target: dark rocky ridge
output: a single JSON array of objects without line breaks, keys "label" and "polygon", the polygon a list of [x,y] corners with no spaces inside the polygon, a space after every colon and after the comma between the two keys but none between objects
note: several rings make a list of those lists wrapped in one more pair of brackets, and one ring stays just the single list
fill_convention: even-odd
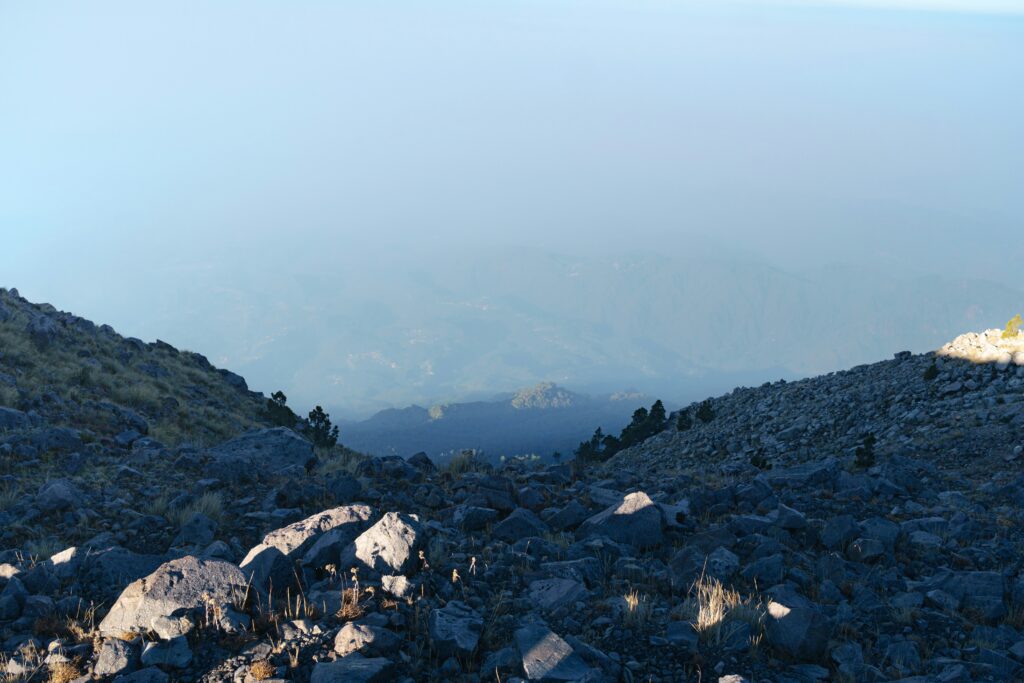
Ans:
[{"label": "dark rocky ridge", "polygon": [[440,464],[466,449],[479,451],[496,463],[499,457],[535,455],[546,458],[557,452],[568,459],[579,442],[589,437],[597,425],[609,432],[617,432],[627,425],[633,411],[642,405],[649,405],[654,399],[637,394],[590,396],[573,393],[552,383],[543,383],[494,400],[437,405],[427,408],[416,406],[382,411],[365,421],[342,423],[345,443],[357,451],[377,455],[411,455],[422,450]]},{"label": "dark rocky ridge", "polygon": [[[63,419],[75,411],[28,414],[15,406],[0,412],[3,475],[18,492],[0,500],[4,532],[0,561],[0,641],[10,679],[68,681],[80,676],[133,681],[508,681],[970,681],[1019,681],[1024,652],[1022,417],[1024,368],[938,359],[936,379],[923,379],[932,357],[901,354],[895,359],[804,381],[737,390],[712,401],[714,419],[678,433],[674,427],[596,467],[479,464],[465,472],[438,471],[427,458],[364,458],[340,449],[319,452],[287,429],[260,429],[225,443],[170,445],[140,434],[97,438],[83,451]],[[858,469],[854,451],[867,431],[877,435],[876,465]],[[764,471],[749,464],[754,453],[773,466]],[[37,448],[31,456],[16,450],[26,442]],[[42,322],[30,334],[49,336]]]}]

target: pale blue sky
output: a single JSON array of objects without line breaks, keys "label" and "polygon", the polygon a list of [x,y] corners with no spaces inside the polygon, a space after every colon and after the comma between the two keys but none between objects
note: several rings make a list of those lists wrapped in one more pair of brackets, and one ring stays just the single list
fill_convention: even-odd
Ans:
[{"label": "pale blue sky", "polygon": [[135,293],[158,286],[153,270],[202,267],[208,254],[233,254],[238,268],[275,266],[285,275],[304,270],[313,257],[359,258],[389,244],[522,243],[558,249],[635,244],[683,249],[688,243],[723,243],[768,262],[796,266],[841,260],[1016,280],[1000,263],[1015,260],[1019,273],[1024,209],[1024,0],[836,0],[779,2],[554,0],[519,2],[245,2],[0,3],[0,281],[34,297],[131,329],[132,315],[110,295],[130,269]]}]

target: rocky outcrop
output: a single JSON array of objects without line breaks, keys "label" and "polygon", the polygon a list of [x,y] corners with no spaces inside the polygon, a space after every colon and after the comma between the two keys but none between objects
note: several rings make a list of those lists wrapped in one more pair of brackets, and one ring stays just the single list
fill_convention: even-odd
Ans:
[{"label": "rocky outcrop", "polygon": [[364,505],[351,505],[326,510],[289,525],[268,533],[259,544],[250,549],[240,564],[241,571],[256,585],[271,590],[282,591],[300,584],[298,563],[316,568],[322,568],[328,564],[337,562],[340,551],[353,541],[367,526],[373,513],[371,507]]},{"label": "rocky outcrop", "polygon": [[388,512],[378,522],[357,537],[351,545],[342,553],[341,562],[342,567],[361,566],[372,572],[387,574],[406,574],[415,571],[419,558],[419,551],[425,543],[424,529],[416,516],[393,512]]},{"label": "rocky outcrop", "polygon": [[188,634],[206,617],[205,612],[218,612],[237,607],[241,610],[248,599],[251,587],[245,576],[239,568],[227,562],[186,556],[163,564],[152,574],[129,585],[121,594],[99,626],[100,634],[115,636],[128,632],[154,632],[164,640]]},{"label": "rocky outcrop", "polygon": [[206,475],[223,478],[248,480],[262,476],[273,475],[292,468],[305,470],[315,465],[316,459],[312,443],[290,429],[280,427],[252,431],[229,441],[211,450],[212,461],[207,465]]}]

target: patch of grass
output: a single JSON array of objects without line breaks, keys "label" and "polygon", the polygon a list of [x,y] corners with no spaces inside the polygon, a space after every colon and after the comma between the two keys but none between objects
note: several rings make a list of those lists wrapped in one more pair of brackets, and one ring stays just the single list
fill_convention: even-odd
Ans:
[{"label": "patch of grass", "polygon": [[721,643],[724,635],[728,633],[724,628],[727,622],[738,621],[751,625],[754,637],[760,632],[764,617],[764,610],[762,605],[752,597],[744,597],[733,589],[725,587],[721,582],[713,578],[702,576],[693,586],[687,599],[682,606],[683,612],[690,620],[702,640],[716,645]]},{"label": "patch of grass", "polygon": [[189,521],[197,513],[201,513],[219,523],[224,518],[224,508],[223,497],[220,492],[205,492],[189,504],[179,508],[172,508],[170,499],[166,496],[161,496],[153,500],[147,510],[148,514],[163,517],[170,523],[179,528]]},{"label": "patch of grass", "polygon": [[472,471],[477,468],[477,460],[475,451],[471,450],[464,450],[453,456],[445,466],[445,471],[453,475],[461,474]]},{"label": "patch of grass", "polygon": [[648,622],[652,613],[653,609],[646,595],[641,595],[638,591],[634,589],[624,595],[623,598],[625,605],[623,613],[624,624],[631,628],[643,628]]},{"label": "patch of grass", "polygon": [[15,407],[19,404],[20,396],[17,388],[5,384],[0,386],[0,406],[9,407]]},{"label": "patch of grass", "polygon": [[32,539],[26,542],[25,549],[29,556],[37,559],[41,561],[46,560],[65,549],[64,545],[56,539],[51,537],[44,538]]},{"label": "patch of grass", "polygon": [[366,459],[365,455],[339,445],[329,449],[317,448],[316,452],[319,459],[318,472],[324,475],[339,474],[346,474],[353,475],[361,462]]},{"label": "patch of grass", "polygon": [[0,510],[6,511],[22,500],[24,494],[19,486],[9,483],[5,483],[0,488]]},{"label": "patch of grass", "polygon": [[342,595],[341,606],[335,617],[343,621],[351,621],[360,618],[364,613],[363,607],[360,603],[360,596],[357,588],[353,587],[342,590]]},{"label": "patch of grass", "polygon": [[68,683],[81,677],[83,673],[79,667],[72,662],[56,662],[48,666],[49,672],[48,683]]},{"label": "patch of grass", "polygon": [[1018,630],[1024,628],[1024,604],[1011,604],[1007,613],[1003,620],[1004,623]]}]

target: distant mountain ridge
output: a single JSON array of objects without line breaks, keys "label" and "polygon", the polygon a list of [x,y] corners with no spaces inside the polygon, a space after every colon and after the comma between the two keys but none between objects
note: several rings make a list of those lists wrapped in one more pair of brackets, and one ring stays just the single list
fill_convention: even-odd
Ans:
[{"label": "distant mountain ridge", "polygon": [[581,440],[589,436],[597,426],[617,431],[627,424],[633,411],[649,399],[635,393],[593,397],[570,391],[552,382],[543,383],[485,401],[439,404],[426,408],[416,405],[398,409],[386,409],[363,421],[343,421],[341,439],[351,449],[374,455],[399,455],[407,457],[421,451],[441,461],[450,453],[466,449],[482,450],[488,457],[527,455],[551,456],[556,451],[568,457]]},{"label": "distant mountain ridge", "polygon": [[203,266],[183,271],[170,266],[152,275],[155,287],[139,293],[112,283],[107,289],[116,302],[95,302],[93,307],[132,311],[130,321],[135,335],[167,339],[180,347],[205,349],[216,364],[231,367],[264,393],[281,389],[299,406],[320,403],[334,415],[362,419],[388,407],[490,400],[496,392],[549,380],[595,396],[627,387],[682,404],[737,387],[818,374],[873,361],[894,349],[932,350],[963,330],[1000,325],[1015,312],[1024,292],[992,282],[920,274],[926,263],[906,272],[825,264],[814,269],[787,270],[733,256],[687,250],[676,253],[639,246],[635,253],[556,253],[524,248],[472,248],[433,253],[397,248],[378,253],[326,254],[297,277],[267,278],[287,255],[271,254],[242,271],[232,269],[230,257],[210,254]]}]

